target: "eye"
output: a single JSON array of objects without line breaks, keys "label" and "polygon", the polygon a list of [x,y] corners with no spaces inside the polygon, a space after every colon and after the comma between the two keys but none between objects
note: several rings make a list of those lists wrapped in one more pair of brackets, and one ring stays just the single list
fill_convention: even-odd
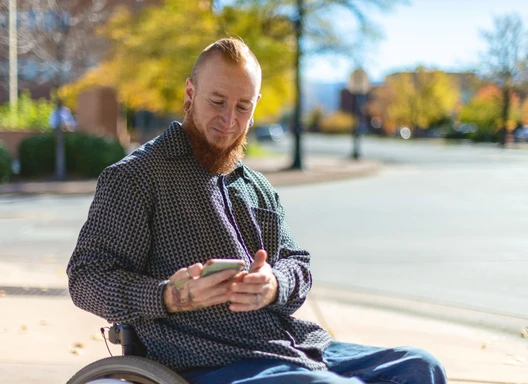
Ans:
[{"label": "eye", "polygon": [[219,106],[223,105],[223,101],[211,100],[211,103],[214,105]]},{"label": "eye", "polygon": [[240,111],[244,112],[248,112],[250,109],[250,108],[245,106],[239,105],[237,107]]}]

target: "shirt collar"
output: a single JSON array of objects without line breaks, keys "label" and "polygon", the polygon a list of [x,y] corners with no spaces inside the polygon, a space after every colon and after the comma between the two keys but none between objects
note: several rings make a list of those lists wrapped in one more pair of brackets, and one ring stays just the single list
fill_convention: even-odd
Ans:
[{"label": "shirt collar", "polygon": [[187,155],[192,153],[192,148],[188,137],[181,125],[178,121],[173,121],[170,125],[165,131],[162,135],[162,140],[165,146],[165,154],[167,158],[175,158]]},{"label": "shirt collar", "polygon": [[[185,132],[179,121],[173,121],[168,128],[162,135],[162,139],[165,145],[165,153],[167,158],[175,158],[190,155],[194,156],[188,135]],[[232,172],[225,176],[226,185],[231,184],[239,178],[242,177],[248,180],[248,168],[240,161],[239,161]]]}]

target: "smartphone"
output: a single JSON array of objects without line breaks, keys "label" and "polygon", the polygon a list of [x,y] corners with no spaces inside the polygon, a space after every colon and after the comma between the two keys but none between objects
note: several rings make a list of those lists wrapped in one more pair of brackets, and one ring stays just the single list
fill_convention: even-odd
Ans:
[{"label": "smartphone", "polygon": [[209,259],[204,265],[201,275],[201,278],[212,274],[218,272],[228,269],[234,269],[239,271],[243,268],[245,264],[243,260],[235,259]]}]

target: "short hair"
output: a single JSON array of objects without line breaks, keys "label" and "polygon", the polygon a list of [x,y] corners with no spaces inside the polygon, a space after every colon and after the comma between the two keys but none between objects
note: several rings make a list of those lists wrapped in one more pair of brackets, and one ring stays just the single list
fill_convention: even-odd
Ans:
[{"label": "short hair", "polygon": [[244,65],[252,60],[258,70],[261,70],[260,65],[256,57],[246,44],[242,40],[235,38],[223,38],[211,44],[203,50],[197,59],[192,70],[191,79],[194,85],[197,86],[198,76],[201,69],[209,59],[219,53],[223,59],[233,64]]}]

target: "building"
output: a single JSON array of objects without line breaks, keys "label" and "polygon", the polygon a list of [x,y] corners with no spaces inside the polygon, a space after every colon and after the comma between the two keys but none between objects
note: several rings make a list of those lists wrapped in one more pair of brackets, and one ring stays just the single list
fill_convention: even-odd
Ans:
[{"label": "building", "polygon": [[[161,0],[57,0],[55,6],[46,0],[17,0],[18,64],[18,92],[29,90],[33,98],[49,98],[52,90],[65,83],[76,80],[90,68],[96,66],[103,56],[106,47],[103,39],[95,31],[108,20],[117,6],[125,6],[137,13],[144,6],[161,4]],[[0,40],[0,105],[9,100],[9,47],[8,43],[9,19],[8,1],[1,1],[0,6],[0,30],[3,36]]]}]

